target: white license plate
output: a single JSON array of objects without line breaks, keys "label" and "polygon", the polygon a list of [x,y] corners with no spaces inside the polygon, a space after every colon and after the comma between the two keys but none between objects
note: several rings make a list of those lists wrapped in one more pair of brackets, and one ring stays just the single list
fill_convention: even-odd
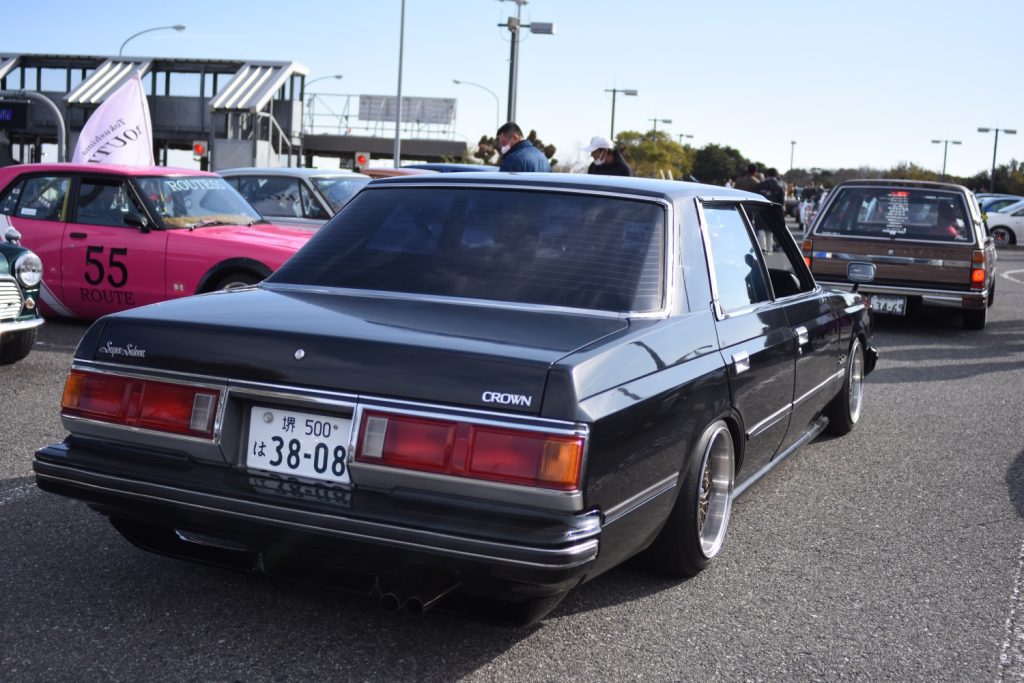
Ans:
[{"label": "white license plate", "polygon": [[906,309],[906,297],[901,296],[871,295],[870,300],[872,309],[876,312],[885,314],[898,315],[905,315]]},{"label": "white license plate", "polygon": [[246,466],[250,469],[259,470],[342,484],[350,483],[347,459],[352,421],[347,418],[258,406],[251,408],[247,447]]}]

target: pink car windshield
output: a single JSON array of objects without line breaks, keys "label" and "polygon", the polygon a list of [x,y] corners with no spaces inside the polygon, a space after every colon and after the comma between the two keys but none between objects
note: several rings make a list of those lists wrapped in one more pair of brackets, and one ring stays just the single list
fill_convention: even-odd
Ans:
[{"label": "pink car windshield", "polygon": [[206,176],[171,176],[167,177],[143,177],[138,179],[139,187],[156,214],[160,216],[168,228],[191,228],[222,224],[245,225],[260,221],[261,217],[242,196],[222,178]]}]

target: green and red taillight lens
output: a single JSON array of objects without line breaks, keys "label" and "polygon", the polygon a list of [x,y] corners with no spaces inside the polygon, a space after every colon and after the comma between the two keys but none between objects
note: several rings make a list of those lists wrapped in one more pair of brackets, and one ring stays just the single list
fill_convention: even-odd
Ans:
[{"label": "green and red taillight lens", "polygon": [[980,250],[973,251],[972,263],[972,267],[970,275],[970,284],[972,288],[979,290],[984,289],[986,280],[985,263],[985,252]]},{"label": "green and red taillight lens", "polygon": [[585,436],[524,430],[449,420],[366,411],[362,418],[355,461],[482,480],[568,491],[579,488]]},{"label": "green and red taillight lens", "polygon": [[212,438],[219,393],[213,389],[145,379],[72,370],[67,379],[62,399],[62,414],[131,427],[204,438]]},{"label": "green and red taillight lens", "polygon": [[806,265],[810,269],[812,266],[813,240],[807,239],[803,241],[802,246],[803,257]]}]

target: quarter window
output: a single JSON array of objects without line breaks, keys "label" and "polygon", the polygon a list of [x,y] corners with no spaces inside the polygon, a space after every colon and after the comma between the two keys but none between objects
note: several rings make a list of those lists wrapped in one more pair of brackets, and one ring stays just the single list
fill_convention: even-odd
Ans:
[{"label": "quarter window", "polygon": [[37,176],[24,179],[9,191],[0,202],[0,213],[36,220],[61,220],[70,180],[66,177]]},{"label": "quarter window", "polygon": [[754,304],[770,300],[770,294],[756,244],[739,207],[732,205],[705,205],[703,209],[707,224],[713,269],[719,305],[724,311],[732,311]]}]

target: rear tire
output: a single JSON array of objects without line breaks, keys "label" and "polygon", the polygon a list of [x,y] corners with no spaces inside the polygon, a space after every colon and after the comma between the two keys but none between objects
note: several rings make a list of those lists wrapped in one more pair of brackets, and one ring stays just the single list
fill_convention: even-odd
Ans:
[{"label": "rear tire", "polygon": [[658,572],[678,577],[690,577],[705,569],[720,552],[725,540],[731,509],[735,470],[735,448],[732,435],[724,420],[717,420],[706,428],[685,463],[680,476],[680,490],[675,504],[663,528],[653,543],[644,553],[643,559],[648,567]]},{"label": "rear tire", "polygon": [[827,432],[838,437],[850,432],[859,420],[861,414],[863,399],[863,383],[865,363],[864,348],[859,338],[855,338],[849,352],[843,386],[840,392],[826,408],[825,413],[829,420]]},{"label": "rear tire", "polygon": [[983,330],[987,321],[987,306],[986,308],[966,310],[963,313],[963,320],[964,328],[968,330]]},{"label": "rear tire", "polygon": [[37,328],[23,331],[5,336],[0,342],[0,365],[7,365],[18,361],[26,357],[31,351],[37,339]]}]

